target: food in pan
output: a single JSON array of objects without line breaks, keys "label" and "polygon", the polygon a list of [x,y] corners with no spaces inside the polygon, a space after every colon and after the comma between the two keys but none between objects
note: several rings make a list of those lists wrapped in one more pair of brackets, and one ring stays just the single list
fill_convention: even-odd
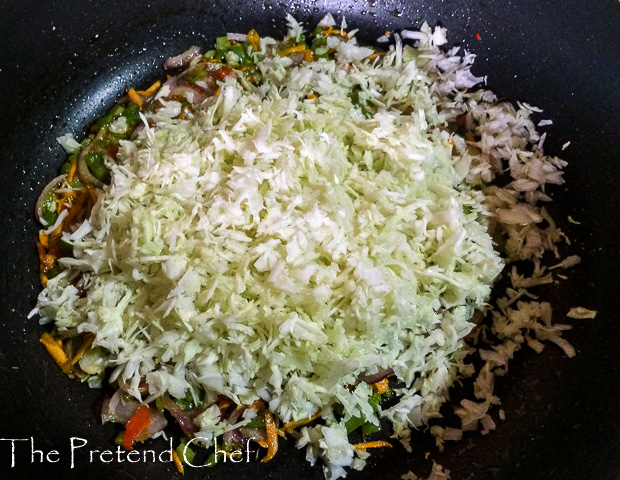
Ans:
[{"label": "food in pan", "polygon": [[[344,476],[347,468],[362,469],[372,447],[391,447],[387,433],[409,448],[410,429],[430,425],[440,447],[471,429],[493,430],[503,413],[493,392],[494,379],[524,344],[540,352],[548,339],[572,356],[575,350],[560,335],[568,326],[552,324],[550,304],[535,301],[529,288],[554,281],[553,272],[542,265],[544,252],[557,253],[563,234],[543,206],[548,184],[562,184],[563,160],[543,154],[543,140],[530,117],[536,108],[499,101],[470,70],[474,55],[446,45],[445,29],[423,26],[420,31],[387,32],[378,42],[391,42],[387,49],[360,46],[344,22],[338,26],[330,15],[308,32],[290,16],[288,34],[280,41],[252,32],[223,36],[205,53],[195,46],[163,63],[173,76],[144,90],[130,89],[106,115],[97,120],[81,143],[68,134],[58,139],[70,155],[59,176],[49,183],[37,202],[42,290],[34,312],[53,328],[40,339],[65,373],[97,387],[108,381],[117,391],[103,403],[102,419],[127,425],[116,441],[128,449],[141,440],[159,436],[171,420],[184,433],[174,457],[180,470],[198,460],[197,447],[218,448],[205,459],[210,465],[247,448],[264,450],[263,463],[277,454],[279,437],[292,437],[312,464],[321,459],[327,479]],[[455,411],[462,423],[460,430],[437,423],[450,386],[460,378],[475,376],[473,399],[464,399]],[[510,283],[505,294],[491,300],[491,287],[503,270]],[[469,360],[476,351],[485,365],[477,372]],[[566,269],[579,261],[571,256],[558,266]],[[514,263],[534,265],[527,276]],[[392,427],[381,433],[380,419]]]}]

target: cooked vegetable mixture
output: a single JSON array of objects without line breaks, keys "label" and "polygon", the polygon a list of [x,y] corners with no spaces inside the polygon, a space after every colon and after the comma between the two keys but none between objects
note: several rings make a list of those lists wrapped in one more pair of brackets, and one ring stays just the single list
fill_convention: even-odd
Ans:
[{"label": "cooked vegetable mixture", "polygon": [[[117,391],[103,403],[102,420],[126,425],[116,442],[128,450],[145,439],[159,436],[171,420],[183,431],[173,458],[181,473],[188,463],[214,465],[237,450],[263,449],[262,463],[275,459],[281,438],[292,437],[312,464],[321,459],[326,478],[344,477],[347,468],[362,469],[371,449],[393,446],[385,440],[389,433],[409,448],[409,428],[431,424],[439,446],[468,430],[496,428],[490,413],[500,402],[493,394],[493,380],[523,343],[542,350],[542,340],[552,340],[572,356],[574,350],[559,334],[568,326],[551,324],[549,304],[529,300],[528,288],[554,281],[540,261],[545,250],[554,252],[563,235],[540,203],[549,200],[544,186],[561,183],[562,160],[542,154],[542,141],[529,117],[535,108],[498,101],[469,70],[474,55],[438,48],[446,43],[445,30],[424,25],[420,31],[387,32],[378,42],[393,42],[387,50],[358,46],[354,33],[327,15],[315,29],[307,31],[290,16],[288,35],[280,42],[254,31],[220,37],[205,54],[195,46],[163,63],[171,75],[143,90],[130,89],[79,143],[69,134],[58,139],[69,154],[59,176],[46,185],[36,205],[36,216],[43,226],[37,243],[43,288],[34,312],[54,328],[40,340],[64,373],[97,387],[108,381]],[[476,375],[473,400],[464,400],[455,412],[463,419],[461,430],[433,424],[454,380]],[[513,265],[507,295],[488,305],[492,284],[506,265],[517,259],[534,262],[534,274],[526,279]],[[482,369],[478,372],[464,360],[483,335]],[[392,425],[392,431],[380,433],[381,418]]]}]

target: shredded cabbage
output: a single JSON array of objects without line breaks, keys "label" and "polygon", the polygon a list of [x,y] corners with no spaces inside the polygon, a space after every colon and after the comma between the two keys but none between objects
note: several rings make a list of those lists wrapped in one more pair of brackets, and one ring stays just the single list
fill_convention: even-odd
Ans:
[{"label": "shredded cabbage", "polygon": [[[345,467],[362,468],[367,454],[349,444],[345,423],[355,416],[378,426],[380,416],[392,421],[395,435],[406,440],[409,427],[420,427],[437,414],[467,352],[462,339],[473,330],[472,313],[486,305],[492,283],[504,266],[489,234],[489,209],[506,230],[517,232],[548,217],[533,204],[545,195],[537,189],[546,183],[561,183],[561,160],[525,154],[510,160],[515,180],[510,187],[533,200],[526,204],[502,190],[478,187],[494,178],[498,161],[483,155],[494,148],[519,148],[539,139],[528,117],[534,107],[497,104],[492,93],[483,90],[465,100],[461,91],[483,81],[468,71],[474,56],[436,48],[446,42],[445,31],[423,26],[420,32],[403,31],[403,38],[416,40],[418,49],[402,45],[401,36],[385,56],[373,59],[372,50],[335,36],[328,39],[336,58],[297,64],[273,51],[274,39],[260,39],[266,56],[258,65],[259,86],[227,78],[217,96],[210,97],[180,120],[181,103],[166,100],[156,113],[141,114],[145,127],[133,141],[122,141],[117,164],[111,165],[112,182],[98,200],[88,221],[70,236],[75,258],[60,259],[67,270],[49,281],[36,306],[44,322],[54,321],[59,331],[93,332],[106,366],[114,368],[109,381],[121,381],[135,398],[148,402],[167,393],[181,399],[189,391],[209,407],[196,420],[199,438],[207,445],[227,429],[215,403],[220,394],[242,405],[262,398],[282,422],[305,419],[320,409],[323,424],[298,430],[297,446],[307,448],[307,460],[324,459],[326,478],[343,477]],[[390,368],[400,383],[398,403],[383,411],[370,406],[371,388],[359,378]],[[486,409],[495,402],[490,371],[477,379],[477,391],[485,403],[467,403],[457,412],[468,427],[481,423],[487,431],[496,427]],[[480,125],[480,141],[468,142],[447,130],[465,101]],[[511,236],[507,248],[524,259],[541,255],[545,248],[540,231],[533,229],[539,241],[529,240],[525,249],[520,233]],[[513,269],[514,288],[552,282],[552,276],[524,279]],[[299,39],[304,28],[290,16],[288,39]],[[454,431],[437,427],[438,441],[456,439]],[[537,328],[536,332],[559,344],[559,334]],[[123,132],[127,126],[119,119],[112,128]],[[59,141],[72,149],[75,141],[68,137]],[[140,382],[148,385],[148,397],[140,394]],[[497,134],[508,123],[514,131]],[[80,271],[79,288],[71,282]],[[527,130],[527,140],[513,134]],[[527,160],[526,178],[519,177]],[[323,25],[336,24],[330,15]],[[488,351],[488,360],[501,353]],[[343,416],[333,414],[338,405]]]}]

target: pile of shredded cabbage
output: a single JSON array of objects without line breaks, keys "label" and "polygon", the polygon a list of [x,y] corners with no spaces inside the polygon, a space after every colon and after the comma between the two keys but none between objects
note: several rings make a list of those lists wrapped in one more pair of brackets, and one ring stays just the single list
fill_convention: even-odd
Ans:
[{"label": "pile of shredded cabbage", "polygon": [[[518,226],[541,222],[537,209],[479,186],[493,178],[501,159],[488,154],[501,146],[493,135],[504,135],[503,141],[527,145],[521,126],[507,122],[527,119],[483,90],[465,98],[465,89],[482,81],[468,72],[474,56],[443,52],[437,47],[445,42],[444,30],[424,26],[421,32],[409,32],[417,47],[403,46],[399,36],[386,55],[368,59],[373,52],[351,40],[330,39],[336,58],[297,64],[272,52],[273,39],[261,38],[260,86],[228,78],[221,86],[221,92],[180,120],[180,103],[171,101],[156,113],[143,116],[145,128],[134,141],[122,141],[118,164],[111,165],[112,183],[100,197],[80,236],[73,239],[75,257],[61,260],[68,269],[48,282],[37,307],[44,321],[54,321],[57,329],[94,333],[105,365],[114,368],[110,380],[122,382],[133,396],[147,402],[166,393],[181,399],[187,392],[210,405],[196,420],[200,438],[208,445],[227,428],[215,402],[220,394],[242,405],[262,398],[281,421],[301,420],[321,410],[322,424],[300,428],[297,447],[307,447],[308,461],[323,460],[327,479],[344,476],[344,467],[362,468],[367,454],[350,445],[344,423],[354,416],[378,425],[380,416],[392,422],[396,436],[405,437],[409,427],[419,427],[438,414],[465,354],[463,338],[473,330],[472,313],[483,308],[503,264],[489,234],[489,205],[505,225]],[[391,368],[399,383],[397,404],[377,414],[368,402],[372,390],[360,378]],[[481,128],[497,120],[472,151],[465,140],[446,127],[460,113],[478,109]],[[289,18],[289,38],[300,34],[301,26]],[[543,157],[546,174],[562,167]],[[76,269],[83,273],[77,286],[67,280]],[[546,181],[539,179],[532,188],[517,192],[532,192]],[[140,395],[140,382],[148,384],[148,395]],[[344,417],[334,415],[336,405],[343,405]]]}]

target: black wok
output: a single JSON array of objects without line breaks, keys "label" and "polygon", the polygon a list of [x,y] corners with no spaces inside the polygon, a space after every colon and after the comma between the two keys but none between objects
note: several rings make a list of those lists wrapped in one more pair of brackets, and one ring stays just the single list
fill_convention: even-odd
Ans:
[{"label": "black wok", "polygon": [[[171,463],[103,463],[96,454],[91,463],[89,451],[112,449],[116,428],[101,424],[98,411],[102,394],[65,377],[37,342],[42,330],[35,319],[25,319],[38,294],[38,269],[34,240],[37,230],[32,211],[39,190],[58,170],[64,155],[54,138],[70,130],[78,136],[130,86],[145,86],[160,76],[162,60],[192,44],[207,46],[222,32],[257,30],[262,34],[282,35],[284,15],[289,12],[311,25],[328,11],[361,29],[359,37],[370,42],[386,30],[420,25],[424,20],[448,27],[449,43],[459,43],[479,54],[474,73],[489,76],[489,85],[502,96],[540,106],[553,121],[546,149],[569,160],[565,186],[550,191],[555,200],[550,209],[573,241],[570,253],[582,255],[583,261],[563,283],[540,291],[552,302],[559,319],[572,306],[582,305],[599,311],[598,319],[574,321],[575,328],[565,336],[579,351],[575,359],[567,359],[560,350],[550,346],[540,355],[523,350],[496,388],[508,416],[491,435],[471,434],[439,455],[428,435],[414,434],[412,455],[397,447],[375,453],[363,473],[351,472],[348,478],[397,479],[410,469],[423,475],[431,468],[423,453],[453,471],[452,479],[620,479],[620,414],[618,294],[618,233],[620,161],[620,6],[616,0],[432,1],[221,1],[170,1],[158,0],[126,2],[4,0],[0,6],[0,151],[1,243],[0,439],[0,478],[162,479],[179,477]],[[322,479],[320,468],[310,468],[290,443],[273,462],[229,465],[189,472],[187,478],[224,478]],[[71,469],[70,437],[83,437],[89,444],[78,452]],[[40,464],[40,454],[31,455],[30,437],[38,451],[58,450]],[[160,453],[167,445],[161,440],[145,444]],[[11,443],[16,447],[15,467],[11,469]],[[568,214],[582,223],[576,226],[565,220]],[[563,153],[560,147],[570,139],[571,146]]]}]

